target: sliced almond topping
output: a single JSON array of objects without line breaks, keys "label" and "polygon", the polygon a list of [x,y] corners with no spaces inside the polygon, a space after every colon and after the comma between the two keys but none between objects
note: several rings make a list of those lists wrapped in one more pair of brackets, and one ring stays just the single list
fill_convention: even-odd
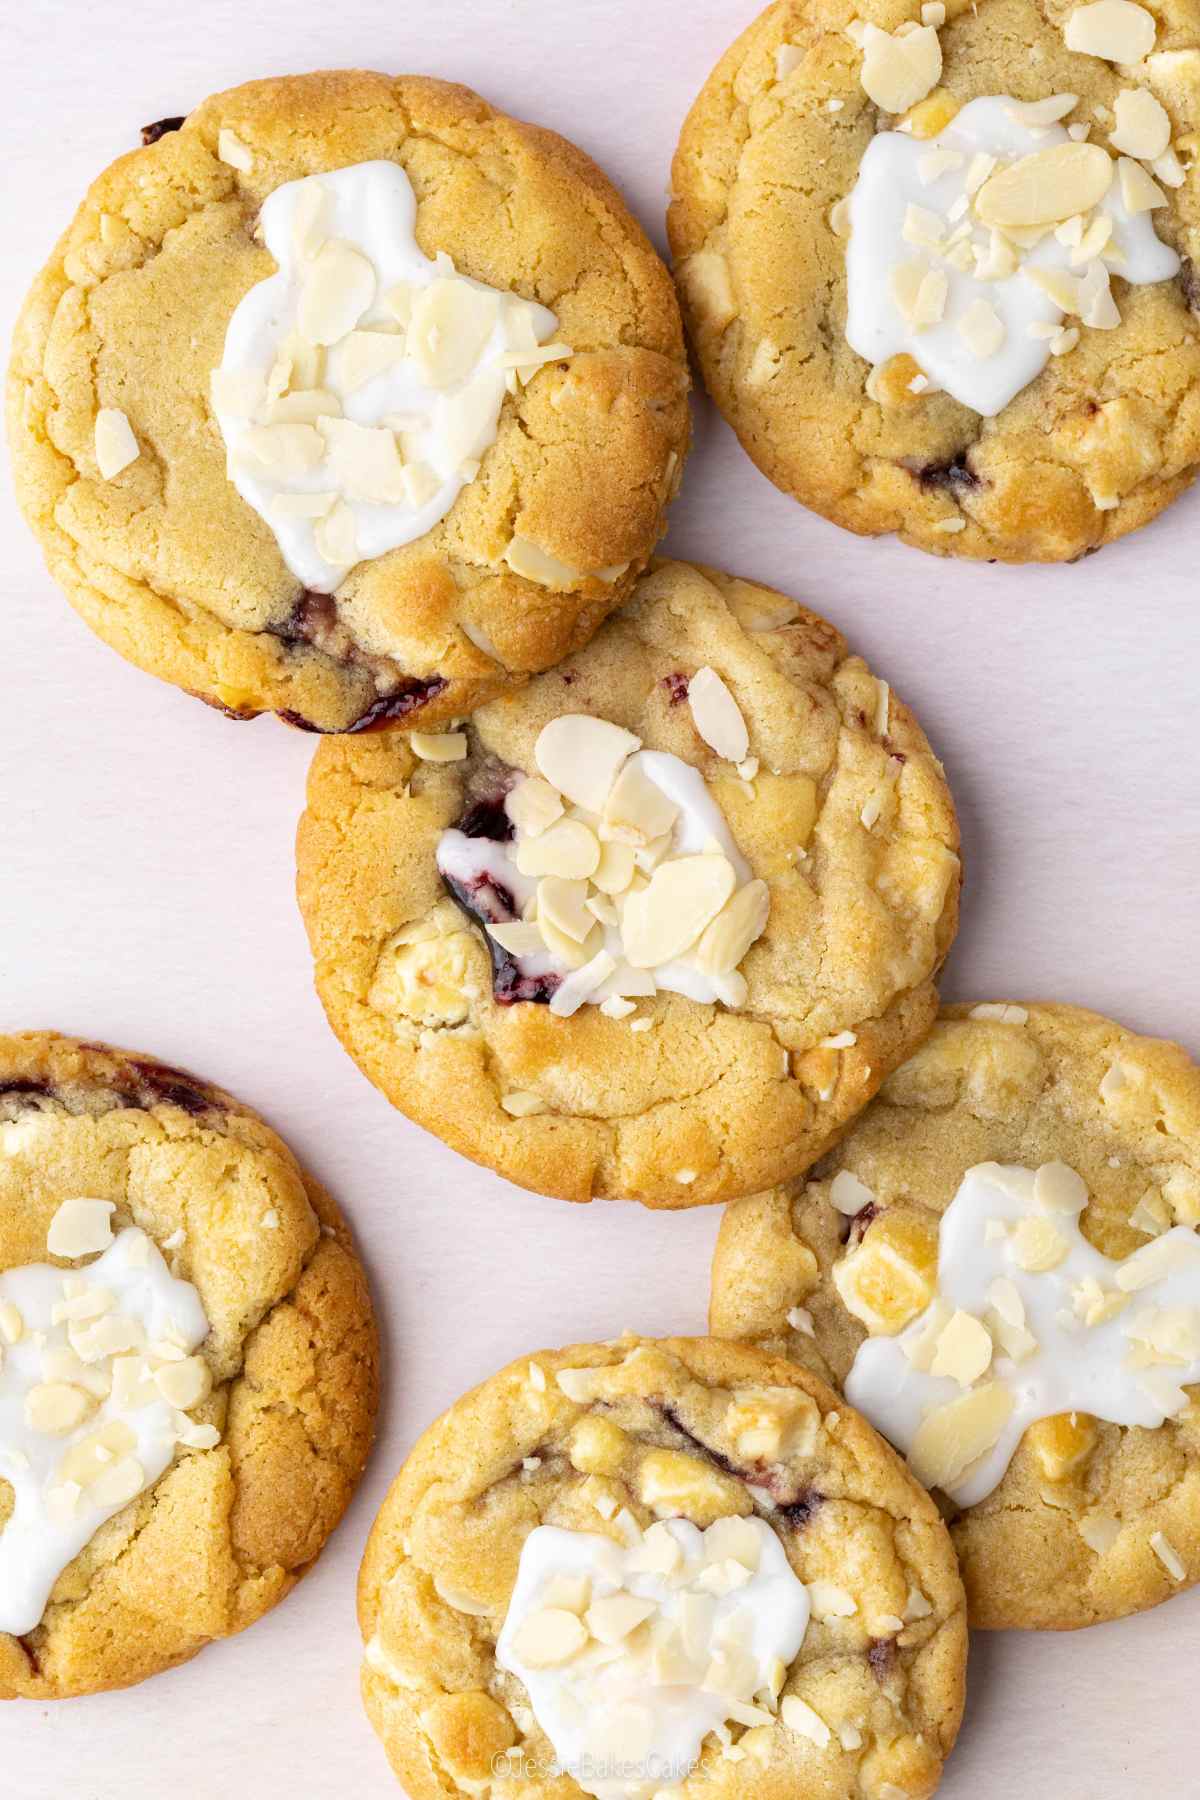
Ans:
[{"label": "sliced almond topping", "polygon": [[630,845],[609,840],[601,842],[599,862],[591,878],[595,886],[605,895],[621,895],[629,886],[633,879],[635,868],[634,850]]},{"label": "sliced almond topping", "polygon": [[75,1430],[87,1416],[94,1404],[92,1396],[79,1387],[60,1382],[48,1382],[34,1385],[26,1393],[24,1410],[26,1423],[31,1431],[46,1435],[61,1436]]},{"label": "sliced almond topping", "polygon": [[1017,1265],[1028,1272],[1041,1273],[1057,1267],[1068,1255],[1069,1242],[1048,1218],[1024,1218],[1016,1225],[1010,1239],[1011,1256]]},{"label": "sliced almond topping", "polygon": [[248,146],[229,127],[221,127],[218,134],[218,156],[220,160],[242,172],[248,172],[253,164],[253,156]]},{"label": "sliced almond topping", "polygon": [[908,1458],[914,1473],[925,1487],[951,1489],[967,1468],[995,1446],[1015,1406],[1012,1391],[998,1380],[970,1390],[927,1416],[917,1431]]},{"label": "sliced almond topping", "polygon": [[1135,215],[1167,205],[1167,197],[1163,190],[1137,162],[1123,156],[1118,163],[1122,202],[1128,214]]},{"label": "sliced almond topping", "polygon": [[533,877],[553,875],[569,880],[585,881],[597,868],[600,856],[600,845],[596,836],[580,819],[564,818],[554,823],[536,837],[523,839],[518,843],[515,860],[521,873]]},{"label": "sliced almond topping", "polygon": [[1106,1554],[1115,1544],[1121,1533],[1121,1523],[1117,1518],[1097,1511],[1085,1513],[1077,1522],[1077,1528],[1080,1536],[1088,1547],[1098,1554]]},{"label": "sliced almond topping", "polygon": [[527,777],[511,790],[505,800],[505,809],[508,817],[517,830],[527,836],[538,836],[561,817],[565,811],[561,795],[542,777]]},{"label": "sliced almond topping", "polygon": [[1153,50],[1157,29],[1155,18],[1148,10],[1130,0],[1093,0],[1093,3],[1077,7],[1068,17],[1064,30],[1065,43],[1069,49],[1120,64],[1136,64]]},{"label": "sliced almond topping", "polygon": [[274,477],[281,479],[306,473],[317,467],[325,453],[325,443],[320,433],[313,425],[305,423],[278,423],[252,426],[244,433],[239,450],[260,464]]},{"label": "sliced almond topping", "polygon": [[797,45],[786,43],[777,48],[775,55],[776,80],[782,82],[803,63],[804,51]]},{"label": "sliced almond topping", "polygon": [[946,223],[941,215],[913,203],[907,203],[901,234],[905,241],[916,246],[939,250],[946,235]]},{"label": "sliced almond topping", "polygon": [[936,1377],[952,1377],[964,1388],[969,1387],[987,1371],[992,1359],[992,1340],[984,1325],[969,1312],[958,1310],[953,1315],[939,1336],[930,1372]]},{"label": "sliced almond topping", "polygon": [[1065,313],[1078,313],[1081,304],[1080,281],[1068,273],[1059,269],[1035,266],[1027,263],[1022,265],[1021,272],[1024,278],[1043,291]]},{"label": "sliced almond topping", "polygon": [[1077,213],[1088,213],[1105,197],[1112,182],[1115,164],[1102,147],[1067,141],[1029,155],[990,176],[975,196],[975,210],[982,223],[999,228],[1034,227],[1056,223]]},{"label": "sliced almond topping", "polygon": [[525,1091],[516,1090],[502,1096],[500,1103],[503,1110],[511,1116],[517,1118],[527,1117],[545,1113],[548,1109],[545,1103],[536,1095]]},{"label": "sliced almond topping", "polygon": [[551,721],[539,734],[534,753],[539,769],[549,783],[576,805],[601,815],[617,774],[627,757],[642,746],[639,738],[608,721],[583,714],[568,714]]},{"label": "sliced almond topping", "polygon": [[565,588],[573,586],[581,579],[580,571],[561,561],[530,540],[516,535],[504,551],[504,559],[515,574],[548,588]]},{"label": "sliced almond topping", "polygon": [[904,112],[921,100],[938,84],[942,70],[942,52],[936,29],[928,24],[901,34],[892,35],[867,24],[863,42],[863,64],[860,78],[864,90],[872,101],[884,111],[897,114]]},{"label": "sliced almond topping", "polygon": [[646,889],[630,893],[623,912],[622,929],[626,958],[634,968],[652,968],[683,954],[692,946],[728,900],[737,882],[733,867],[723,855],[703,854],[674,859],[656,869]]},{"label": "sliced almond topping", "polygon": [[819,1621],[853,1616],[858,1610],[854,1597],[844,1587],[818,1578],[807,1583],[812,1614]]},{"label": "sliced almond topping", "polygon": [[785,1726],[790,1730],[808,1739],[822,1749],[831,1742],[831,1731],[816,1711],[797,1695],[788,1695],[783,1698],[780,1709],[780,1715]]},{"label": "sliced almond topping", "polygon": [[377,284],[376,272],[369,259],[344,240],[332,239],[324,243],[309,265],[298,301],[298,325],[302,336],[311,343],[328,346],[336,343],[355,327],[374,300]]},{"label": "sliced almond topping", "polygon": [[1187,1575],[1187,1568],[1176,1550],[1161,1531],[1156,1531],[1150,1538],[1150,1546],[1157,1558],[1176,1581],[1184,1581]]},{"label": "sliced almond topping", "polygon": [[47,1248],[51,1255],[72,1259],[103,1251],[113,1242],[111,1220],[115,1207],[113,1202],[95,1199],[69,1199],[60,1205],[52,1218],[47,1235]]},{"label": "sliced almond topping", "polygon": [[1113,148],[1125,155],[1152,162],[1163,154],[1169,146],[1171,135],[1170,119],[1164,107],[1146,88],[1121,90],[1114,103],[1116,125],[1108,134]]},{"label": "sliced almond topping", "polygon": [[587,908],[587,882],[583,879],[567,879],[551,875],[543,878],[539,884],[537,902],[538,920],[547,920],[555,927],[580,944],[586,940],[596,924],[595,916]]},{"label": "sliced almond topping", "polygon": [[611,790],[603,812],[604,836],[638,847],[644,847],[652,841],[671,831],[679,814],[679,809],[649,777],[639,763],[629,760],[620,772]]},{"label": "sliced almond topping", "polygon": [[24,1331],[24,1323],[22,1315],[16,1305],[10,1301],[0,1300],[0,1336],[7,1345],[13,1345],[20,1341]]},{"label": "sliced almond topping", "polygon": [[410,508],[419,510],[428,504],[439,491],[440,483],[430,466],[423,462],[409,462],[404,465],[403,472],[404,498]]},{"label": "sliced almond topping", "polygon": [[271,496],[269,504],[271,513],[282,517],[305,518],[315,521],[326,516],[337,502],[336,492],[317,493],[281,491]]},{"label": "sliced almond topping", "polygon": [[126,1504],[138,1496],[146,1485],[146,1475],[142,1466],[134,1457],[126,1456],[118,1459],[106,1467],[93,1483],[90,1492],[93,1503],[98,1506],[116,1508]]},{"label": "sliced almond topping", "polygon": [[966,159],[962,152],[944,148],[937,148],[926,152],[918,160],[918,172],[922,185],[929,186],[944,174],[955,171],[964,166]]},{"label": "sliced almond topping", "polygon": [[1088,1202],[1088,1190],[1086,1184],[1074,1169],[1061,1162],[1043,1164],[1037,1171],[1034,1180],[1034,1197],[1037,1204],[1047,1210],[1079,1213]]},{"label": "sliced almond topping", "polygon": [[409,743],[415,754],[422,760],[435,763],[451,763],[464,760],[468,753],[468,739],[464,732],[449,732],[435,733],[413,732],[409,734]]},{"label": "sliced almond topping", "polygon": [[550,1012],[559,1017],[570,1017],[612,974],[616,966],[616,959],[602,949],[587,963],[564,978],[550,1001]]},{"label": "sliced almond topping", "polygon": [[983,300],[977,300],[967,310],[958,323],[958,332],[963,341],[977,358],[985,359],[996,354],[1003,345],[1006,338],[1006,328],[1002,320],[990,304]]},{"label": "sliced almond topping", "polygon": [[562,1608],[549,1607],[533,1614],[522,1623],[513,1640],[514,1655],[527,1666],[536,1669],[556,1667],[572,1660],[588,1642],[588,1631],[577,1615]]},{"label": "sliced almond topping", "polygon": [[707,973],[724,974],[736,969],[753,943],[763,934],[770,911],[770,893],[765,881],[755,879],[734,894],[703,933],[694,957],[699,968]]},{"label": "sliced almond topping", "polygon": [[609,1645],[621,1643],[658,1610],[655,1601],[625,1593],[618,1594],[594,1600],[587,1610],[585,1618],[588,1629],[597,1641]]},{"label": "sliced almond topping", "polygon": [[265,385],[260,374],[254,370],[236,370],[217,367],[210,372],[210,391],[213,407],[238,417],[251,417],[266,401]]},{"label": "sliced almond topping", "polygon": [[409,353],[415,358],[427,383],[440,389],[455,386],[469,379],[499,320],[499,297],[458,277],[433,281],[413,294],[407,342]]},{"label": "sliced almond topping", "polygon": [[1022,1025],[1028,1022],[1028,1010],[1018,1005],[1003,1003],[980,1003],[971,1009],[969,1016],[973,1019],[994,1021],[1016,1025]]},{"label": "sliced almond topping", "polygon": [[1021,123],[1032,128],[1036,128],[1059,122],[1069,114],[1078,103],[1078,95],[1063,93],[1036,102],[1018,103],[1007,109],[1009,115]]},{"label": "sliced almond topping", "polygon": [[318,554],[327,562],[336,567],[351,567],[358,559],[356,524],[352,510],[344,501],[338,500],[325,517],[317,521],[314,528],[314,544]]},{"label": "sliced almond topping", "polygon": [[136,437],[124,412],[116,408],[102,407],[97,414],[94,430],[94,447],[99,472],[103,480],[110,480],[139,458],[140,450]]},{"label": "sliced almond topping", "polygon": [[182,1411],[188,1411],[207,1398],[212,1388],[211,1373],[205,1360],[199,1356],[193,1356],[180,1361],[167,1364],[156,1371],[154,1380],[164,1399],[172,1406]]},{"label": "sliced almond topping", "polygon": [[744,718],[733,695],[720,675],[710,667],[703,667],[690,679],[688,690],[688,699],[694,725],[701,738],[725,760],[738,764],[745,760],[749,746],[749,736]]},{"label": "sliced almond topping", "polygon": [[334,478],[349,499],[381,504],[395,504],[402,501],[405,494],[402,465],[394,434],[388,429],[364,426],[349,420],[325,417],[320,420],[318,429],[328,448]]},{"label": "sliced almond topping", "polygon": [[405,339],[397,333],[374,330],[352,330],[335,345],[329,356],[330,377],[341,389],[351,391],[365,385],[390,369],[404,358]]}]

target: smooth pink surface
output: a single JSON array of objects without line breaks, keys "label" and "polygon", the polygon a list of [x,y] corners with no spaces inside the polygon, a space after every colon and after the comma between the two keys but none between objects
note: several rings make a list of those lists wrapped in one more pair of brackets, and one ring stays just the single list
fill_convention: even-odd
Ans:
[{"label": "smooth pink surface", "polygon": [[[460,1392],[517,1353],[574,1339],[703,1329],[715,1211],[659,1218],[629,1207],[574,1208],[521,1193],[467,1164],[391,1112],[339,1050],[312,995],[309,960],[292,893],[292,843],[312,741],[267,721],[238,726],[128,667],[90,636],[53,586],[3,484],[0,601],[5,621],[0,746],[5,795],[0,855],[0,968],[8,1027],[53,1027],[142,1047],[206,1073],[260,1108],[347,1207],[370,1265],[388,1342],[388,1389],[378,1448],[359,1499],[318,1569],[282,1608],[247,1634],[132,1692],[53,1707],[13,1704],[0,1717],[0,1785],[6,1800],[219,1800],[236,1791],[263,1800],[384,1800],[398,1792],[358,1704],[354,1580],[364,1538],[388,1482],[418,1431]],[[858,541],[800,510],[758,475],[706,402],[698,402],[696,444],[668,547],[795,592],[829,615],[917,710],[947,766],[962,813],[968,883],[963,929],[946,976],[949,996],[1073,999],[1200,1048],[1196,930],[1200,872],[1200,787],[1196,775],[1199,494],[1183,501],[1160,523],[1077,567],[1015,570],[936,561],[886,541]],[[6,100],[0,119],[7,224],[0,307],[6,333],[25,287],[92,176],[154,120],[250,76],[353,64],[458,77],[506,109],[566,132],[598,158],[660,242],[670,158],[682,117],[713,63],[755,8],[677,0],[409,0],[403,5],[305,0],[42,0],[6,11]],[[1071,1637],[989,1637],[975,1643],[968,1722],[940,1795],[956,1800],[1123,1800],[1132,1791],[1168,1800],[1192,1794],[1200,1737],[1192,1674],[1200,1658],[1200,1597],[1190,1595],[1144,1617]]]}]

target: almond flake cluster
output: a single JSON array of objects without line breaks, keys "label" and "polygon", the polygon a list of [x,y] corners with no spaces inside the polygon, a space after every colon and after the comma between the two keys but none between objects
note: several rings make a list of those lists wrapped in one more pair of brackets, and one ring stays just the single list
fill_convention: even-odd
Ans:
[{"label": "almond flake cluster", "polygon": [[[567,1017],[595,997],[608,1017],[623,1018],[636,1011],[636,1000],[658,992],[654,970],[682,959],[710,982],[719,999],[732,1008],[744,1005],[748,985],[738,966],[766,926],[771,898],[763,880],[742,881],[723,845],[714,839],[698,854],[680,854],[674,844],[681,808],[633,760],[642,740],[606,720],[574,713],[553,720],[541,731],[534,751],[540,775],[522,780],[505,804],[518,835],[514,858],[521,873],[539,883],[523,920],[487,926],[492,937],[515,958],[548,952],[569,971],[550,1001],[551,1012]],[[708,745],[740,768],[747,768],[748,731],[734,697],[719,675],[705,667],[690,680],[689,697],[696,729]],[[607,928],[619,933],[620,954],[606,947]]]}]

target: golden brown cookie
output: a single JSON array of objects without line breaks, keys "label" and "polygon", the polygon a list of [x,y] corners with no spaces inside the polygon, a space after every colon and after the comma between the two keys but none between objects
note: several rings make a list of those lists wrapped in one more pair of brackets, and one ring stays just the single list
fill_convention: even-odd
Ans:
[{"label": "golden brown cookie", "polygon": [[[941,0],[777,0],[752,23],[717,65],[686,120],[675,161],[669,231],[688,325],[707,387],[755,463],[775,484],[827,518],[859,534],[889,533],[932,553],[1015,562],[1071,560],[1148,522],[1188,487],[1200,462],[1200,138],[1200,25],[1193,0],[1148,0],[1154,51],[1132,68],[1068,49],[1063,28],[1077,8],[1070,0]],[[977,97],[1005,95],[1026,103],[1070,93],[1078,102],[1069,119],[1106,147],[1118,94],[1135,90],[1164,108],[1174,146],[1152,169],[1162,197],[1152,215],[1158,234],[1183,260],[1177,277],[1138,288],[1113,271],[1112,288],[1121,318],[1116,329],[1088,329],[994,416],[985,417],[931,385],[908,353],[872,368],[847,342],[846,221],[838,205],[854,186],[864,154],[879,133],[899,129],[930,139]],[[906,111],[888,112],[864,91],[862,28],[911,29],[940,14],[937,84]]]},{"label": "golden brown cookie", "polygon": [[[784,1165],[798,1173],[824,1152],[928,1029],[937,1005],[933,982],[957,928],[958,830],[943,773],[913,715],[826,621],[788,597],[707,569],[662,561],[584,651],[443,739],[399,736],[319,747],[298,840],[299,897],[315,959],[317,987],[333,1027],[352,1056],[396,1106],[461,1152],[527,1187],[571,1199],[630,1198],[664,1208],[715,1202],[756,1189]],[[684,813],[640,851],[622,851],[616,801],[643,804],[619,782],[608,797],[577,786],[594,810],[554,791],[543,772],[572,787],[567,742],[547,760],[546,737],[615,737],[616,761],[591,763],[606,788],[625,753],[689,798]],[[680,960],[647,982],[646,926],[664,927],[680,919]],[[519,954],[535,909],[555,953]],[[513,861],[554,871],[549,887],[514,870]],[[608,978],[580,1005],[578,986],[599,968]],[[694,937],[730,889],[737,889],[713,925]],[[630,921],[640,915],[637,969]],[[609,880],[614,851],[628,859]]]},{"label": "golden brown cookie", "polygon": [[[996,1164],[1028,1171],[1064,1164],[1078,1176],[1082,1236],[1107,1260],[1194,1252],[1191,1233],[1200,1220],[1200,1070],[1177,1045],[1141,1037],[1098,1015],[1064,1005],[950,1005],[921,1049],[893,1075],[841,1145],[807,1181],[745,1199],[726,1214],[714,1264],[711,1322],[715,1332],[785,1353],[841,1387],[865,1341],[919,1332],[937,1310],[947,1274],[937,1266],[940,1223],[970,1169]],[[1178,1413],[1153,1427],[1111,1424],[1080,1409],[1041,1418],[1027,1428],[998,1485],[973,1505],[945,1504],[976,1626],[1071,1629],[1146,1609],[1200,1578],[1200,1427],[1186,1354],[1190,1326],[1184,1288],[1163,1309],[1159,1281],[1126,1280],[1118,1260],[1077,1281],[1068,1263],[1030,1254],[1022,1236],[1004,1259],[1028,1311],[984,1319],[997,1341],[993,1369],[963,1392],[1034,1380],[1039,1331],[1066,1331],[1067,1357],[1088,1357],[1091,1334],[1111,1326],[1119,1368],[1156,1385],[1183,1380]],[[1058,1312],[1034,1316],[1036,1284],[1064,1271]],[[1037,1210],[1037,1229],[1063,1224],[1054,1199]],[[1164,1309],[1181,1335],[1166,1348],[1156,1329]],[[1000,1256],[1005,1240],[992,1221],[985,1234]],[[1014,1364],[999,1360],[1015,1324]],[[973,1330],[958,1320],[960,1348]]]},{"label": "golden brown cookie", "polygon": [[[547,1734],[541,1684],[518,1677],[514,1660],[589,1682],[588,1664],[611,1658],[592,1699],[611,1699],[589,1741],[628,1741],[630,1696],[645,1725],[628,1793],[714,1791],[733,1800],[790,1800],[800,1792],[840,1800],[922,1800],[934,1792],[961,1720],[966,1642],[961,1584],[948,1538],[934,1506],[879,1437],[808,1372],[753,1350],[706,1340],[626,1339],[523,1358],[460,1400],[422,1436],[388,1494],[369,1540],[359,1582],[365,1705],[397,1775],[414,1800],[475,1793],[489,1778],[522,1793],[542,1792],[570,1748]],[[781,1606],[806,1590],[808,1619],[797,1649],[774,1664],[758,1692],[758,1671],[720,1650],[740,1593],[765,1632],[777,1629]],[[675,1703],[693,1704],[696,1676],[680,1665],[708,1653],[688,1636],[693,1625],[715,1656],[705,1679],[713,1729],[666,1754],[654,1684],[671,1676]],[[535,1654],[528,1627],[536,1606],[553,1602],[562,1649]],[[567,1800],[595,1790],[597,1755],[590,1780],[583,1758],[551,1784]],[[547,1547],[565,1578],[553,1593],[530,1582]],[[696,1594],[681,1643],[675,1634],[671,1590]],[[570,1569],[598,1561],[605,1569],[581,1587]],[[777,1568],[769,1601],[752,1575]],[[644,1596],[633,1628],[624,1589]],[[715,1626],[705,1597],[721,1594]],[[639,1581],[633,1568],[666,1571]],[[709,1563],[698,1583],[692,1557]]]},{"label": "golden brown cookie", "polygon": [[[0,1698],[54,1699],[127,1686],[189,1659],[207,1643],[243,1630],[284,1597],[315,1560],[354,1491],[369,1449],[377,1401],[378,1343],[365,1277],[338,1209],[255,1114],[209,1083],[144,1056],[41,1032],[0,1038],[0,1282],[33,1265],[58,1264],[69,1310],[73,1293],[79,1318],[68,1323],[72,1352],[51,1343],[39,1353],[83,1361],[74,1371],[43,1368],[40,1405],[70,1401],[105,1410],[132,1361],[157,1370],[137,1407],[172,1396],[178,1439],[163,1474],[106,1519],[57,1577],[38,1625],[19,1636],[0,1633]],[[142,1268],[161,1256],[177,1282],[192,1285],[209,1328],[192,1359],[156,1340],[115,1362],[87,1337],[93,1321],[130,1328],[101,1286],[86,1279],[95,1258],[78,1252],[84,1239],[48,1231],[64,1202],[85,1198],[89,1213],[109,1214],[116,1242],[134,1244]],[[80,1428],[54,1440],[73,1461],[54,1476],[69,1511],[91,1503],[92,1481],[126,1466],[128,1439],[92,1445],[106,1413],[94,1411]],[[39,1344],[7,1296],[0,1296],[0,1332],[10,1375]],[[13,1519],[16,1471],[0,1453],[0,1540]]]},{"label": "golden brown cookie", "polygon": [[[668,274],[612,186],[584,154],[554,134],[504,117],[467,89],[428,78],[345,71],[258,81],[208,99],[184,120],[164,120],[98,179],[32,290],[16,332],[8,411],[18,494],[54,574],[91,627],[130,660],[240,718],[271,708],[293,724],[321,732],[364,730],[402,717],[432,723],[471,709],[578,648],[630,590],[660,534],[688,443],[687,377],[678,309]],[[459,273],[550,307],[571,355],[536,370],[504,400],[497,439],[443,520],[411,543],[353,566],[333,594],[308,593],[284,561],[274,533],[230,481],[209,385],[235,307],[275,266],[255,234],[260,206],[283,183],[376,160],[398,164],[417,193],[416,236],[425,255],[448,254]],[[96,454],[98,418],[115,465],[130,448],[136,456],[105,480]]]}]

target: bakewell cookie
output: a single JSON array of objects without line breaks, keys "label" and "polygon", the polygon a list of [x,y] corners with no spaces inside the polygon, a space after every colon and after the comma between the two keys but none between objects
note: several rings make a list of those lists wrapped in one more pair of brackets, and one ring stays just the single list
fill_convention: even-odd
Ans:
[{"label": "bakewell cookie", "polygon": [[242,1630],[284,1597],[315,1560],[352,1494],[369,1450],[377,1397],[377,1340],[365,1278],[338,1210],[258,1117],[216,1087],[147,1057],[47,1033],[0,1037],[0,1697],[49,1700],[126,1686],[186,1661],[207,1643]]},{"label": "bakewell cookie", "polygon": [[745,1347],[702,1340],[645,1341],[632,1337],[521,1359],[459,1401],[421,1437],[391,1489],[369,1539],[359,1582],[365,1707],[411,1800],[482,1792],[601,1796],[603,1800],[678,1800],[712,1790],[731,1800],[786,1800],[801,1793],[841,1800],[917,1800],[934,1792],[961,1720],[966,1644],[963,1592],[948,1536],[933,1504],[868,1425],[808,1372]]},{"label": "bakewell cookie", "polygon": [[1146,1609],[1200,1578],[1200,1242],[1200,1072],[1180,1047],[1140,1036],[1073,1006],[991,1003],[947,1007],[933,1033],[807,1182],[748,1198],[727,1213],[715,1258],[711,1323],[718,1334],[754,1341],[798,1360],[842,1388],[944,1499],[975,1625],[1068,1629]]},{"label": "bakewell cookie", "polygon": [[298,839],[299,893],[326,1013],[348,1051],[395,1105],[460,1151],[526,1187],[571,1199],[632,1198],[657,1207],[687,1207],[757,1190],[783,1166],[798,1173],[824,1152],[933,1023],[934,978],[955,933],[959,879],[956,821],[942,771],[910,711],[821,618],[783,595],[713,571],[663,561],[580,655],[478,713],[461,731],[320,745]]},{"label": "bakewell cookie", "polygon": [[807,506],[858,534],[897,533],[905,542],[938,554],[1017,562],[1071,560],[1149,521],[1190,485],[1200,458],[1200,32],[1194,0],[1088,0],[782,0],[765,11],[719,62],[687,119],[675,162],[669,229],[686,316],[707,387],[761,471]]},{"label": "bakewell cookie", "polygon": [[436,80],[347,70],[255,82],[208,99],[185,119],[163,119],[97,180],[31,292],[17,329],[10,381],[10,435],[19,497],[56,577],[89,625],[126,658],[242,719],[268,709],[314,732],[363,731],[403,719],[426,725],[463,713],[575,650],[630,590],[662,530],[689,436],[682,329],[671,279],[613,188],[584,154],[554,134],[504,117],[471,91]]}]

